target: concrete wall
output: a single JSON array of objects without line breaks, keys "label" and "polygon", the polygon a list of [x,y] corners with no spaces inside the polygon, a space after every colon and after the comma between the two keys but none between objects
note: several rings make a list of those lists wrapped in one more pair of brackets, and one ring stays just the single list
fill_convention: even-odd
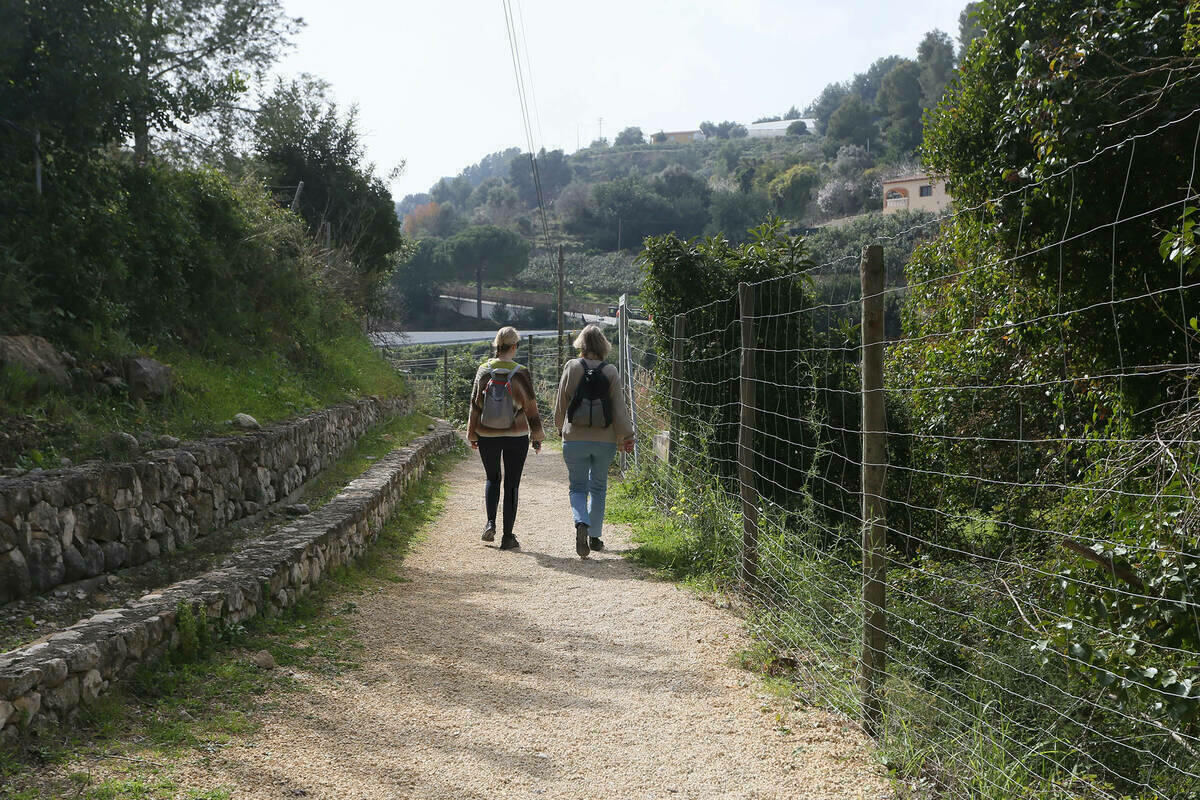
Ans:
[{"label": "concrete wall", "polygon": [[222,567],[134,601],[123,607],[104,611],[38,643],[0,655],[0,744],[16,740],[23,728],[48,729],[72,719],[80,707],[100,696],[112,683],[163,656],[180,643],[175,618],[180,604],[190,606],[197,617],[214,626],[218,621],[238,622],[262,613],[275,613],[293,604],[332,569],[358,559],[375,538],[409,485],[421,476],[430,458],[453,447],[458,435],[443,422],[434,431],[381,460],[326,505],[230,558]]},{"label": "concrete wall", "polygon": [[250,434],[188,443],[176,449],[154,451],[131,463],[97,463],[16,478],[0,479],[0,603],[154,559],[228,524],[251,517],[292,494],[337,457],[380,419],[409,410],[411,401],[370,398],[318,412]]}]

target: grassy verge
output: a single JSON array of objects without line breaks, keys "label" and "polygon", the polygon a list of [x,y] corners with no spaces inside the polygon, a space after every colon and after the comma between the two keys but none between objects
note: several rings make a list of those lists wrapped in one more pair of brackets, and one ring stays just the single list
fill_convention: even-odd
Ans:
[{"label": "grassy verge", "polygon": [[186,439],[229,433],[225,422],[238,413],[248,413],[264,424],[366,395],[394,396],[406,392],[406,383],[360,332],[352,331],[316,343],[304,354],[246,350],[233,343],[211,344],[202,352],[171,345],[142,352],[173,367],[176,391],[162,402],[135,401],[122,391],[104,395],[92,392],[53,392],[29,400],[15,375],[0,374],[0,425],[9,431],[0,438],[0,466],[57,467],[64,456],[77,460],[102,453],[101,440],[112,431],[157,435],[166,434]]},{"label": "grassy verge", "polygon": [[[191,663],[161,663],[145,669],[132,680],[87,710],[76,724],[56,738],[27,742],[17,754],[0,750],[0,796],[17,800],[68,797],[84,800],[144,800],[157,799],[220,800],[234,796],[226,786],[188,786],[179,774],[184,767],[205,767],[219,761],[224,748],[254,747],[253,734],[261,724],[261,713],[277,708],[287,695],[306,691],[309,682],[328,680],[360,668],[363,646],[354,633],[353,619],[362,597],[400,579],[396,570],[428,524],[440,515],[447,494],[442,476],[464,454],[461,449],[436,459],[423,479],[410,490],[364,559],[351,567],[335,570],[315,591],[279,617],[259,617],[243,625],[218,627],[212,649]],[[278,667],[260,671],[249,658],[262,649],[271,653]]]}]

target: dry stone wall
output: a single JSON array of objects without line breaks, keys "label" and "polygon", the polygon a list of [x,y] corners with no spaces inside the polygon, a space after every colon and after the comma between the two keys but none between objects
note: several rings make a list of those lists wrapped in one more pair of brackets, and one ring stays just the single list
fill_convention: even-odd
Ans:
[{"label": "dry stone wall", "polygon": [[0,744],[17,740],[23,728],[46,729],[67,721],[113,683],[178,646],[177,612],[182,604],[191,608],[194,616],[212,626],[224,621],[233,624],[262,613],[277,613],[308,592],[330,570],[358,559],[373,541],[410,484],[419,478],[433,457],[452,448],[458,437],[447,424],[442,423],[411,445],[387,455],[322,508],[299,519],[234,556],[220,568],[133,601],[126,606],[101,612],[38,643],[0,655]]},{"label": "dry stone wall", "polygon": [[191,442],[175,449],[153,451],[130,463],[99,463],[16,478],[0,479],[0,603],[154,559],[215,530],[254,515],[295,492],[384,417],[410,410],[411,400],[367,398],[352,404],[340,405],[246,435]]}]

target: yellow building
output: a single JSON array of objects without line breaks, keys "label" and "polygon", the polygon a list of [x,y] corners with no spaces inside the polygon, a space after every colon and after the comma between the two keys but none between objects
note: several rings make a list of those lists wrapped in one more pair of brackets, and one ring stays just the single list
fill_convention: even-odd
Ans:
[{"label": "yellow building", "polygon": [[685,143],[699,141],[703,141],[707,138],[704,133],[699,130],[689,130],[687,131],[661,132],[658,134],[666,137],[664,142]]},{"label": "yellow building", "polygon": [[905,210],[938,212],[947,208],[952,201],[944,181],[923,174],[919,174],[883,181],[883,210],[885,214]]}]

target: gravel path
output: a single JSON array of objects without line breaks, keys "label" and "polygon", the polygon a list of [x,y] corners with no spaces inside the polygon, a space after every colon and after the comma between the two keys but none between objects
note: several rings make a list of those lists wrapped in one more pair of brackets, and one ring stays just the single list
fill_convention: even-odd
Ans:
[{"label": "gravel path", "polygon": [[642,798],[887,798],[879,768],[872,764],[855,729],[835,717],[756,693],[754,677],[730,665],[731,655],[746,645],[736,617],[649,575],[616,553],[629,545],[624,530],[608,529],[609,549],[583,562],[575,556],[561,456],[548,452],[528,460],[517,532],[523,550],[507,553],[481,542],[482,470],[475,456],[454,467],[446,510],[405,563],[403,579],[360,601],[357,630],[366,647],[364,668],[332,682],[302,675],[312,691],[287,695],[284,706],[265,712],[265,725],[245,747],[232,747],[201,776],[205,785],[226,785],[237,798]]}]

